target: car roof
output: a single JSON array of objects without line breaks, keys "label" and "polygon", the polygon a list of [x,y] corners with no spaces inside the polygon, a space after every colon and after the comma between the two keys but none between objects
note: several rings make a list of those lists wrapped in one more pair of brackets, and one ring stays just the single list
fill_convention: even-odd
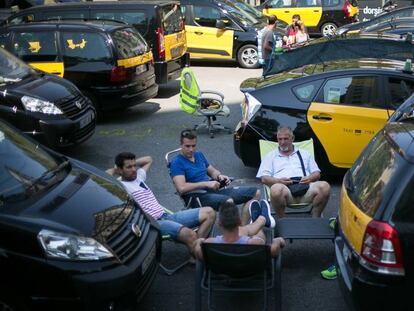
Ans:
[{"label": "car roof", "polygon": [[72,20],[65,19],[63,20],[52,20],[33,22],[22,24],[9,25],[6,27],[10,29],[14,29],[25,28],[23,29],[32,28],[37,28],[48,27],[52,28],[58,25],[69,26],[75,26],[80,28],[78,29],[93,29],[101,31],[108,31],[110,32],[116,29],[123,28],[128,27],[126,28],[131,28],[131,26],[127,24],[120,22],[109,20],[89,20],[85,21],[85,20],[76,19]]},{"label": "car roof", "polygon": [[171,0],[133,0],[131,1],[127,0],[122,1],[106,1],[96,2],[92,1],[80,2],[64,2],[47,4],[30,7],[26,9],[20,11],[17,13],[35,11],[40,11],[44,8],[51,9],[49,8],[57,9],[61,9],[67,7],[75,8],[76,7],[95,6],[99,7],[100,6],[115,6],[114,8],[119,5],[126,6],[131,6],[137,4],[145,6],[150,5],[150,6],[161,5],[161,6],[166,5],[173,3],[177,4],[181,3],[179,1]]},{"label": "car roof", "polygon": [[391,71],[400,74],[404,74],[402,70],[404,66],[405,62],[396,60],[386,59],[362,58],[350,60],[349,59],[329,61],[321,63],[309,64],[287,71],[263,78],[253,78],[243,81],[240,87],[241,91],[252,91],[255,89],[259,89],[290,80],[307,77],[314,80],[328,76],[335,72],[343,74],[345,72],[355,74],[373,72],[380,73],[385,71],[389,72]]},{"label": "car roof", "polygon": [[379,58],[405,60],[408,58],[414,58],[414,45],[412,41],[407,41],[394,34],[370,33],[359,33],[355,34],[348,34],[344,36],[337,36],[329,38],[324,38],[312,40],[305,45],[278,55],[274,56],[273,66],[265,72],[266,76],[293,69],[307,64],[318,63],[341,59]]}]

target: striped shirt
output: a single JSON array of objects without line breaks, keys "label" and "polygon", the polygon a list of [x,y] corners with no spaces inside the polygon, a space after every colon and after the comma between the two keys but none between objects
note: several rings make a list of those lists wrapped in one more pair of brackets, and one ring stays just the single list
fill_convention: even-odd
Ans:
[{"label": "striped shirt", "polygon": [[140,167],[137,171],[137,178],[132,181],[125,181],[121,180],[127,191],[129,193],[133,196],[134,199],[146,213],[153,217],[156,220],[160,219],[163,214],[164,214],[164,210],[149,187],[145,184],[146,176],[146,171]]}]

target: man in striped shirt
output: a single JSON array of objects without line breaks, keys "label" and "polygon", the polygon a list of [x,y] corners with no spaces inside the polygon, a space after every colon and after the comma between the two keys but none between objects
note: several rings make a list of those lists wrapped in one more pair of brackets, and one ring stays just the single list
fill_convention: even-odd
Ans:
[{"label": "man in striped shirt", "polygon": [[[215,211],[210,207],[205,207],[181,211],[174,213],[166,212],[165,208],[161,206],[154,194],[145,182],[148,171],[152,163],[152,158],[148,156],[137,158],[133,153],[127,152],[122,152],[115,157],[115,167],[106,171],[111,175],[120,175],[121,181],[127,190],[142,209],[146,213],[155,219],[160,226],[161,235],[169,235],[174,239],[187,245],[190,251],[193,251],[194,244],[197,239],[207,237],[215,220]],[[197,234],[193,229],[198,227]]]}]

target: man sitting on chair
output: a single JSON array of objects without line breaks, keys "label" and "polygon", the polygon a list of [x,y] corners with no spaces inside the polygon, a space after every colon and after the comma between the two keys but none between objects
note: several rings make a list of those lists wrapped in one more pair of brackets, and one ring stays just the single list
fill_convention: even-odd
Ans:
[{"label": "man sitting on chair", "polygon": [[[328,183],[324,181],[319,181],[320,177],[320,171],[314,159],[309,153],[304,150],[296,150],[293,144],[294,138],[293,132],[289,126],[279,126],[277,132],[277,140],[279,144],[279,148],[274,150],[267,155],[262,161],[256,177],[261,179],[262,183],[270,187],[270,198],[271,204],[275,210],[278,218],[284,217],[284,212],[288,204],[295,203],[312,203],[313,207],[312,212],[312,217],[320,217],[329,199],[330,193],[330,187]],[[304,195],[294,197],[288,187],[294,183],[294,179],[300,184],[308,184],[309,188]]]},{"label": "man sitting on chair", "polygon": [[[215,211],[210,207],[206,207],[181,211],[174,213],[166,213],[164,208],[160,204],[149,187],[145,182],[148,171],[152,163],[152,158],[149,156],[136,158],[133,153],[123,152],[116,156],[115,161],[115,167],[106,171],[109,175],[121,175],[121,181],[127,190],[133,197],[143,210],[147,214],[154,218],[160,226],[161,234],[171,236],[171,238],[185,244],[192,253],[195,241],[199,238],[203,238],[207,237],[215,220]],[[198,227],[197,233],[192,229]]]},{"label": "man sitting on chair", "polygon": [[[260,212],[256,212],[257,217],[256,220],[253,212],[252,215],[252,223],[241,227],[241,220],[238,208],[230,198],[220,206],[218,220],[219,227],[222,231],[222,235],[220,235],[206,239],[202,238],[198,239],[195,244],[194,254],[198,259],[202,260],[202,256],[201,243],[220,243],[243,244],[265,245],[265,236],[262,230],[266,221],[265,217],[260,214]],[[272,257],[276,257],[280,252],[281,248],[285,247],[285,242],[283,238],[279,237],[273,239],[271,245],[271,253]],[[259,204],[255,205],[260,208]]]},{"label": "man sitting on chair", "polygon": [[226,187],[220,188],[221,183],[227,186],[231,183],[230,178],[222,173],[208,162],[203,153],[196,151],[197,137],[195,132],[189,129],[181,131],[180,140],[181,154],[177,155],[171,162],[170,168],[170,172],[177,190],[183,197],[187,203],[191,194],[185,194],[197,190],[203,190],[203,193],[199,193],[195,194],[203,205],[211,206],[213,209],[218,210],[219,206],[230,198],[232,198],[236,204],[245,204],[243,221],[247,222],[246,215],[249,204],[251,200],[256,200],[260,199],[260,191],[255,187],[242,186],[238,187]]}]

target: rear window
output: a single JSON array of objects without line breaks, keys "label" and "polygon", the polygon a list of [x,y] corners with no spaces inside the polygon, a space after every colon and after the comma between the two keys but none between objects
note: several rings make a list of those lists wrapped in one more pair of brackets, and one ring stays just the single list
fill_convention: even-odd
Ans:
[{"label": "rear window", "polygon": [[161,7],[161,18],[163,30],[165,35],[176,33],[181,31],[183,28],[184,19],[179,6],[177,4],[174,4],[170,5]]},{"label": "rear window", "polygon": [[86,13],[85,11],[85,13],[79,10],[70,11],[64,10],[66,11],[59,11],[43,12],[43,20],[53,20],[72,19],[82,19],[87,18]]},{"label": "rear window", "polygon": [[144,36],[146,36],[148,32],[148,26],[149,22],[147,14],[145,10],[138,10],[135,9],[131,10],[109,10],[111,11],[105,10],[99,11],[95,10],[91,12],[91,18],[99,19],[112,20],[120,21],[128,24],[132,26],[140,32]]},{"label": "rear window", "polygon": [[112,35],[113,40],[118,52],[118,55],[121,59],[134,57],[143,54],[149,50],[147,44],[140,34],[132,29],[124,29],[115,31]]},{"label": "rear window", "polygon": [[383,135],[379,134],[370,142],[369,146],[359,158],[351,169],[350,173],[347,177],[348,188],[351,189],[349,193],[354,203],[368,216],[373,217],[377,209],[381,206],[385,186],[394,175],[395,171],[398,170],[398,156],[387,141]]},{"label": "rear window", "polygon": [[101,62],[112,63],[112,56],[109,45],[105,37],[99,33],[87,32],[72,32],[68,31],[62,33],[64,60],[66,62]]}]

